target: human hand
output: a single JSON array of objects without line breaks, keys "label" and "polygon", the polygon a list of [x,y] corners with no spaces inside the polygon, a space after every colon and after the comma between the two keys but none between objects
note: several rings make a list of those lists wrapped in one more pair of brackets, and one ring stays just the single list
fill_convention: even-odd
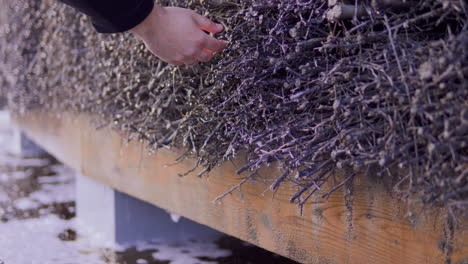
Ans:
[{"label": "human hand", "polygon": [[151,52],[162,60],[175,65],[191,65],[198,62],[207,62],[212,58],[214,53],[222,51],[227,46],[226,42],[218,40],[204,32],[218,33],[223,30],[223,26],[215,23],[191,10],[182,8],[172,7],[162,7],[156,4],[152,11],[145,20],[130,31],[142,40]]}]

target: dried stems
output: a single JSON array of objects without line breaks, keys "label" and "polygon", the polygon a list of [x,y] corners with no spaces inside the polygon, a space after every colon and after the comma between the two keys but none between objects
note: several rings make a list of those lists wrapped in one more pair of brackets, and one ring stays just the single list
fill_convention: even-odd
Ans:
[{"label": "dried stems", "polygon": [[[18,4],[7,15],[10,22],[1,26],[0,50],[2,93],[8,95],[11,108],[24,109],[39,105],[46,108],[71,109],[98,114],[117,128],[128,132],[130,138],[147,141],[153,148],[175,146],[187,148],[205,172],[242,151],[247,153],[248,161],[238,172],[255,172],[259,167],[275,163],[286,171],[270,185],[271,191],[279,188],[284,181],[296,182],[300,189],[290,200],[303,205],[313,193],[319,192],[325,197],[352,180],[355,173],[376,167],[379,176],[386,177],[389,168],[400,168],[400,181],[396,187],[406,196],[418,194],[424,202],[449,206],[452,210],[466,208],[467,193],[468,131],[468,57],[467,53],[468,39],[466,5],[463,1],[438,0],[404,1],[309,1],[301,0],[275,1],[257,0],[209,1],[171,0],[164,3],[192,8],[224,24],[227,29],[221,37],[229,41],[229,48],[209,64],[175,68],[162,63],[146,52],[143,46],[127,35],[108,36],[95,34],[84,17],[76,16],[74,11],[50,1]],[[335,170],[340,168],[351,172],[330,189],[323,189]],[[338,6],[350,14],[325,18]],[[251,177],[247,177],[220,198],[248,182]]]}]

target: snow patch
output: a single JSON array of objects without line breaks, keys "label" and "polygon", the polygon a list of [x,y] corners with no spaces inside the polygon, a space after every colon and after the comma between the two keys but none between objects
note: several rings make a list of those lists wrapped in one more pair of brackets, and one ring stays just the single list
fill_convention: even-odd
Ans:
[{"label": "snow patch", "polygon": [[29,198],[42,204],[63,203],[74,201],[75,197],[75,189],[73,184],[61,183],[59,186],[50,184],[45,184],[41,186],[41,189],[30,194]]},{"label": "snow patch", "polygon": [[11,120],[10,115],[8,111],[0,111],[0,130],[10,130],[11,125]]},{"label": "snow patch", "polygon": [[60,173],[54,176],[41,176],[38,178],[38,182],[41,183],[40,189],[30,194],[29,198],[42,204],[62,203],[71,202],[75,200],[75,191],[74,176],[73,171],[69,168],[63,165],[54,166],[53,171]]},{"label": "snow patch", "polygon": [[171,219],[174,223],[178,223],[180,221],[181,217],[181,216],[177,214],[171,213],[170,215]]},{"label": "snow patch", "polygon": [[0,182],[16,181],[17,180],[25,179],[31,176],[32,175],[32,171],[31,170],[28,170],[24,171],[16,171],[4,173],[0,173]]},{"label": "snow patch", "polygon": [[161,260],[170,260],[172,264],[202,263],[200,264],[219,263],[215,261],[203,261],[198,259],[197,257],[207,257],[213,259],[223,257],[227,257],[232,255],[231,251],[219,248],[214,242],[192,242],[189,241],[175,245],[160,244],[155,248],[159,251],[152,254],[154,259]]},{"label": "snow patch", "polygon": [[46,166],[50,164],[50,160],[48,159],[32,158],[26,158],[16,157],[9,154],[4,153],[0,153],[0,166],[17,167],[42,167]]},{"label": "snow patch", "polygon": [[36,201],[29,199],[31,198],[24,197],[26,198],[21,198],[15,201],[14,203],[14,207],[20,210],[26,210],[35,209],[39,207],[41,205]]},{"label": "snow patch", "polygon": [[[0,224],[0,258],[4,263],[27,264],[41,264],[46,263],[51,264],[76,263],[97,263],[102,264],[101,255],[97,252],[90,251],[78,241],[70,241],[64,242],[58,238],[58,234],[69,228],[73,229],[74,222],[62,220],[54,215],[50,215],[38,219],[18,220],[14,220]],[[80,251],[90,252],[90,254],[82,254]]]},{"label": "snow patch", "polygon": [[10,200],[8,195],[6,193],[2,192],[0,192],[0,203],[8,202]]},{"label": "snow patch", "polygon": [[52,176],[39,176],[38,178],[38,182],[41,184],[53,184],[62,183],[71,180],[70,176],[68,175],[56,175]]}]

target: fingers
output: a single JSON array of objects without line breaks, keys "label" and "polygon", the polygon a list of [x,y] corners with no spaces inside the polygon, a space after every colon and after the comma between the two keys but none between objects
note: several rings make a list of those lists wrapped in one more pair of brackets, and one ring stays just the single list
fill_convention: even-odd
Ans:
[{"label": "fingers", "polygon": [[214,53],[222,51],[227,46],[226,42],[218,40],[206,34],[202,33],[203,37],[195,44],[194,49],[186,53],[184,59],[178,61],[183,61],[183,64],[192,65],[199,61],[202,62],[207,62],[211,60],[214,55]]},{"label": "fingers", "polygon": [[167,63],[169,63],[175,66],[179,66],[185,64],[183,62],[177,61],[170,61]]},{"label": "fingers", "polygon": [[[203,62],[207,62],[212,59],[214,53],[219,52],[226,48],[227,44],[226,42],[217,39],[211,36],[200,31],[201,36],[194,42],[196,49],[200,50],[194,54],[193,58],[198,61]],[[215,23],[209,19],[196,13],[193,17],[196,24],[199,28],[205,31],[212,33],[218,33],[223,31],[223,25]],[[189,61],[184,64],[190,65],[195,62]]]},{"label": "fingers", "polygon": [[[198,58],[201,57],[197,54],[196,56],[190,57],[180,58],[177,60],[162,60],[164,61],[175,66],[179,66],[184,65],[192,66],[202,60]],[[205,58],[207,57],[202,57]],[[209,60],[211,57],[208,59]]]},{"label": "fingers", "polygon": [[197,59],[202,62],[207,62],[212,59],[213,55],[213,52],[205,49],[204,49],[198,54]]},{"label": "fingers", "polygon": [[196,34],[189,36],[185,39],[189,41],[186,42],[187,45],[180,52],[177,59],[175,59],[170,63],[178,66],[182,64],[188,65],[192,65],[198,62],[206,62],[210,61],[213,57],[215,53],[220,52],[227,47],[227,42],[219,40],[201,31],[203,30],[209,32],[214,33],[218,33],[223,30],[223,26],[219,24],[214,23],[209,19],[201,15],[195,14],[192,18],[196,26],[201,30],[193,32]]},{"label": "fingers", "polygon": [[171,64],[175,66],[179,66],[184,64],[185,63],[180,60],[172,59],[165,58],[163,57],[159,57],[159,59],[167,63]]},{"label": "fingers", "polygon": [[223,26],[221,24],[217,24],[213,22],[207,18],[203,16],[196,14],[195,14],[194,18],[199,28],[208,32],[213,33],[218,33],[222,31],[223,30]]},{"label": "fingers", "polygon": [[195,64],[199,61],[195,58],[191,58],[193,59],[186,59],[188,60],[184,61],[184,64],[190,66]]},{"label": "fingers", "polygon": [[177,66],[185,64],[186,65],[192,65],[198,62],[207,62],[211,60],[216,52],[220,52],[226,47],[227,43],[218,40],[207,35],[207,41],[203,41],[202,45],[197,45],[200,47],[197,52],[197,48],[193,49],[193,47],[191,52],[186,52],[185,55],[180,56],[176,56],[176,58],[171,60],[165,60],[169,62],[169,63]]},{"label": "fingers", "polygon": [[226,48],[227,44],[226,42],[219,40],[218,40],[215,38],[205,34],[206,35],[204,43],[202,48],[204,48],[213,52],[219,52]]}]

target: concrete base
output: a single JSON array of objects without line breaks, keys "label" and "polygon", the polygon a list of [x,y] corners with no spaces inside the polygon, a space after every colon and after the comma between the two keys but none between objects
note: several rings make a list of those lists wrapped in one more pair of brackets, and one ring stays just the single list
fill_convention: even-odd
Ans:
[{"label": "concrete base", "polygon": [[46,151],[32,141],[18,128],[17,128],[12,124],[11,119],[10,112],[4,110],[0,110],[0,132],[5,134],[9,134],[7,138],[8,142],[0,142],[2,144],[3,150],[7,152],[16,156],[23,157],[32,157],[30,158],[38,157],[42,157],[48,155]]},{"label": "concrete base", "polygon": [[34,142],[20,130],[19,129],[15,129],[13,133],[13,141],[11,152],[12,150],[12,154],[23,157],[33,158],[36,157],[40,157],[49,156],[48,152]]},{"label": "concrete base", "polygon": [[130,196],[124,193],[114,190],[106,185],[102,184],[82,175],[78,174],[76,178],[77,193],[76,197],[77,209],[77,214],[81,227],[85,227],[85,232],[90,234],[102,243],[116,244],[122,244],[131,243],[137,241],[150,241],[159,240],[167,242],[176,242],[190,239],[203,240],[212,240],[221,237],[223,234],[215,230],[186,219],[181,219],[177,223],[171,220],[171,215],[166,211],[153,205]]}]

